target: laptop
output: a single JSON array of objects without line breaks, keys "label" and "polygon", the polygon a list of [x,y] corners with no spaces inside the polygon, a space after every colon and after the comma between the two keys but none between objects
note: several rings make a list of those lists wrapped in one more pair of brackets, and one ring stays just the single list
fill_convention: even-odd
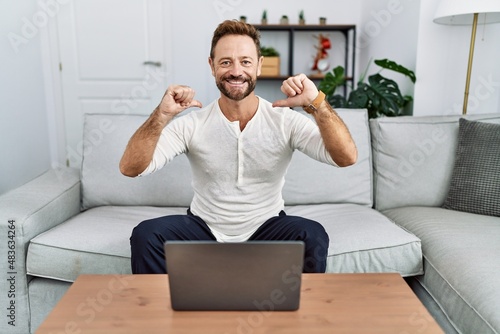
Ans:
[{"label": "laptop", "polygon": [[304,252],[304,243],[300,241],[253,241],[238,243],[221,243],[213,241],[167,241],[164,246],[170,290],[171,302],[173,310],[210,311],[216,310],[235,311],[292,311],[299,309],[301,280]]}]

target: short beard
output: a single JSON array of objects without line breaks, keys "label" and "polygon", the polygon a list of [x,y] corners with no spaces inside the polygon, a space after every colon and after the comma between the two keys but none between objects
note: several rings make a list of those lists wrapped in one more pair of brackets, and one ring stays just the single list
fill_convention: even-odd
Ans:
[{"label": "short beard", "polygon": [[[252,78],[240,76],[234,76],[230,75],[215,82],[218,88],[223,95],[235,101],[240,101],[248,96],[255,90],[256,84],[252,79]],[[248,85],[247,89],[243,92],[237,91],[239,92],[232,92],[226,89],[223,82],[227,80],[238,79],[243,78]]]}]

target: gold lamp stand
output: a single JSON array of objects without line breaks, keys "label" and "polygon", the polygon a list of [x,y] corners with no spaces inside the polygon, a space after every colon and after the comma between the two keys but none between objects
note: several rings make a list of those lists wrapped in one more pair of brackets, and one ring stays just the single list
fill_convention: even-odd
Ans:
[{"label": "gold lamp stand", "polygon": [[467,111],[467,107],[469,94],[470,80],[472,68],[475,42],[477,26],[478,17],[478,13],[474,13],[473,20],[471,38],[469,55],[467,72],[463,106],[463,110],[462,115],[466,115]]},{"label": "gold lamp stand", "polygon": [[481,15],[482,24],[487,24],[500,22],[500,0],[441,0],[437,7],[435,16],[433,20],[435,23],[449,25],[470,25],[472,17],[472,30],[469,53],[468,65],[462,114],[465,115],[467,112],[470,84],[477,27],[479,19],[479,15]]}]

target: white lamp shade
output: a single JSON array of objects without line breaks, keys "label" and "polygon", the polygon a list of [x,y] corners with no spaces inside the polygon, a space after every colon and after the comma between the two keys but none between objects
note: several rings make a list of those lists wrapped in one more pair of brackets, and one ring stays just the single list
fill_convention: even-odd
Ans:
[{"label": "white lamp shade", "polygon": [[500,22],[500,0],[441,0],[434,18],[434,22],[439,24],[456,25],[472,25],[473,21],[473,14],[476,13],[480,14],[478,21],[479,24]]}]

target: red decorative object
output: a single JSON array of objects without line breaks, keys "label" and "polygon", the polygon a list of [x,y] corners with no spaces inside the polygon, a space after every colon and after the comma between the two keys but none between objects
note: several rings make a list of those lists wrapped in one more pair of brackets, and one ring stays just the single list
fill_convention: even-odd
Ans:
[{"label": "red decorative object", "polygon": [[318,34],[320,35],[314,37],[318,39],[318,46],[314,46],[317,50],[316,56],[315,56],[313,65],[312,66],[312,70],[320,72],[326,71],[328,68],[328,63],[326,59],[328,58],[328,54],[326,50],[329,50],[331,47],[331,42],[329,38],[322,34]]}]

